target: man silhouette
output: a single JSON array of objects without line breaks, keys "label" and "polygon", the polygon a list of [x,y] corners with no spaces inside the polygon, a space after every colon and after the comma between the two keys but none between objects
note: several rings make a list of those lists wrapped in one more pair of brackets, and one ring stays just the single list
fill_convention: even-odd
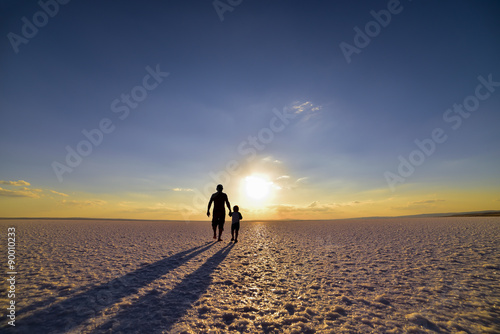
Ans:
[{"label": "man silhouette", "polygon": [[213,201],[214,207],[212,214],[212,226],[214,234],[212,238],[216,239],[216,232],[218,226],[219,228],[218,241],[222,241],[221,236],[224,229],[225,215],[225,209],[224,204],[226,204],[229,210],[230,215],[231,213],[231,207],[226,193],[222,193],[223,187],[220,183],[216,188],[217,192],[212,195],[208,204],[207,215],[210,218],[210,209]]}]

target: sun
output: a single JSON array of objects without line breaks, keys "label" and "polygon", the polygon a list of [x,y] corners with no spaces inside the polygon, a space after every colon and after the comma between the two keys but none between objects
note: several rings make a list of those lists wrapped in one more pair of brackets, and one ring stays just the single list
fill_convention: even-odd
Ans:
[{"label": "sun", "polygon": [[254,200],[262,200],[268,198],[270,194],[272,183],[263,176],[257,175],[247,176],[244,180],[244,191],[248,197]]}]

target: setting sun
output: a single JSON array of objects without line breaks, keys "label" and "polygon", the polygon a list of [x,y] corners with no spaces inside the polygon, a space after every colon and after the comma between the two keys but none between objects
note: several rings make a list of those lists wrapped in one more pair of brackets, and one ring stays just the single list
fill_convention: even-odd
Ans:
[{"label": "setting sun", "polygon": [[265,199],[269,197],[272,183],[263,176],[255,175],[247,176],[244,180],[244,186],[245,194],[250,198],[254,200],[261,200]]}]

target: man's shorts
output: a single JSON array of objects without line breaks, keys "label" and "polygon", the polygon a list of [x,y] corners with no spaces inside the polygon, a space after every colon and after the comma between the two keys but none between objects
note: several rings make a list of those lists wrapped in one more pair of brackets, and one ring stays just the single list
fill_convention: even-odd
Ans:
[{"label": "man's shorts", "polygon": [[215,228],[218,226],[220,231],[224,229],[225,217],[225,211],[215,211],[214,209],[212,220],[212,227]]}]

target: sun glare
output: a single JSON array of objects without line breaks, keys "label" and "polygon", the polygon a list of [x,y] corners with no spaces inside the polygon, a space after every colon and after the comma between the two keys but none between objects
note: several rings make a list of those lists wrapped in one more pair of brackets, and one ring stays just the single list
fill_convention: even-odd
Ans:
[{"label": "sun glare", "polygon": [[270,194],[272,182],[269,181],[264,177],[256,175],[245,177],[244,182],[244,187],[246,195],[250,198],[256,200],[262,200],[267,198]]}]

